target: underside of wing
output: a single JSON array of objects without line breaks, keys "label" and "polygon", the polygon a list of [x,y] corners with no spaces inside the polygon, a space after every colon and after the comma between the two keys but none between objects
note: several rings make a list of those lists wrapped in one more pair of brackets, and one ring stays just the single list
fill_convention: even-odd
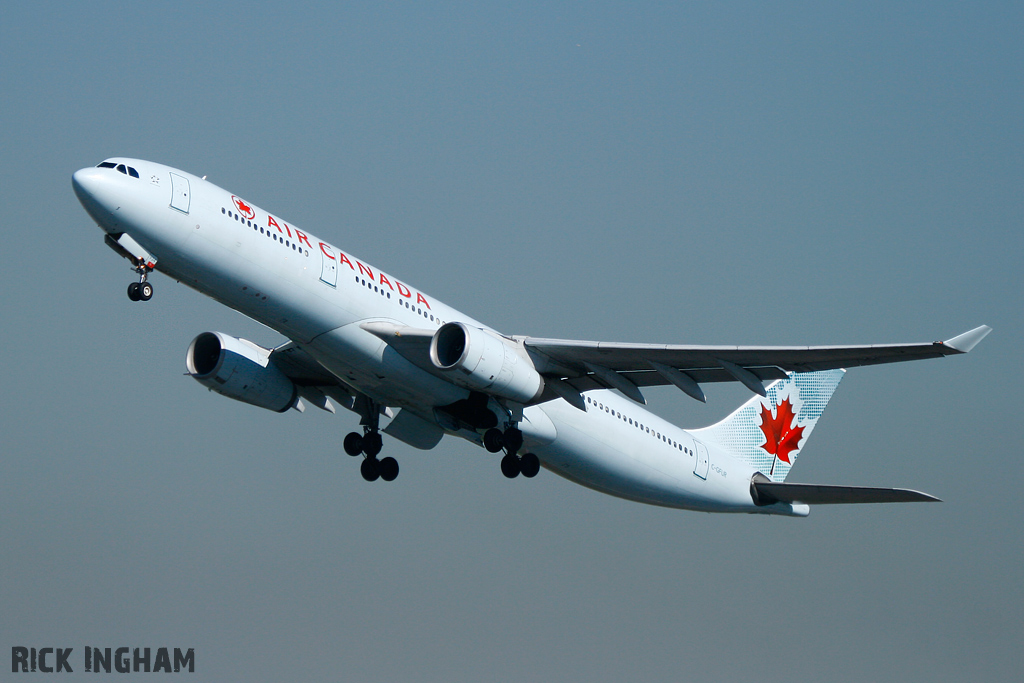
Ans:
[{"label": "underside of wing", "polygon": [[992,330],[986,326],[981,326],[949,340],[925,343],[843,346],[716,346],[640,344],[549,339],[527,337],[522,341],[535,359],[542,374],[563,380],[579,391],[601,388],[620,388],[621,379],[636,387],[674,384],[699,400],[703,400],[700,383],[738,381],[764,396],[764,382],[784,378],[791,372],[809,372],[933,358],[966,353]]},{"label": "underside of wing", "polygon": [[323,386],[335,384],[339,384],[339,380],[304,350],[293,342],[288,342],[272,350],[270,357],[270,361],[298,386]]},{"label": "underside of wing", "polygon": [[[276,367],[295,385],[300,396],[306,401],[317,407],[330,412],[335,412],[329,399],[333,399],[348,410],[355,410],[358,393],[339,378],[325,368],[303,349],[292,341],[271,350],[269,362]],[[302,410],[300,401],[296,407]]]}]

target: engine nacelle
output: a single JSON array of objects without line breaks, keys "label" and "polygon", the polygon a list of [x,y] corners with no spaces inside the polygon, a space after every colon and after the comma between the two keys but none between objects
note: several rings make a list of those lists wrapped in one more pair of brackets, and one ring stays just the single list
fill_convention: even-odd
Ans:
[{"label": "engine nacelle", "polygon": [[251,342],[217,332],[206,332],[199,334],[191,343],[186,354],[186,364],[189,374],[203,385],[224,396],[256,406],[283,413],[295,405],[298,399],[298,388],[279,369],[269,363],[270,351]]},{"label": "engine nacelle", "polygon": [[458,322],[450,322],[440,327],[431,340],[430,357],[435,367],[450,374],[450,380],[463,387],[526,404],[539,397],[544,391],[544,380],[521,345],[494,333]]}]

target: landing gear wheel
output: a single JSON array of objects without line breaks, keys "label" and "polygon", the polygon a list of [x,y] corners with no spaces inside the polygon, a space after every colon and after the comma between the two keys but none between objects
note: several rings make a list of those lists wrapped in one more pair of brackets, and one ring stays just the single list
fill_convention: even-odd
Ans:
[{"label": "landing gear wheel", "polygon": [[153,295],[153,288],[151,284],[147,282],[138,283],[139,285],[137,290],[140,301],[147,301],[151,299]]},{"label": "landing gear wheel", "polygon": [[506,454],[502,459],[500,464],[502,473],[507,478],[512,479],[518,476],[521,471],[521,466],[519,458],[513,454]]},{"label": "landing gear wheel", "polygon": [[520,469],[523,476],[528,478],[532,478],[538,474],[540,467],[540,463],[538,457],[532,453],[527,453],[520,457]]},{"label": "landing gear wheel", "polygon": [[381,452],[383,443],[381,435],[377,432],[369,432],[363,436],[363,452],[370,458],[376,458],[374,457]]},{"label": "landing gear wheel", "polygon": [[362,453],[364,445],[363,442],[364,440],[362,435],[356,432],[348,433],[343,442],[343,446],[346,453],[350,456],[357,456]]},{"label": "landing gear wheel", "polygon": [[397,477],[399,472],[399,466],[396,460],[392,457],[386,457],[379,462],[379,470],[380,478],[388,482],[394,481]]},{"label": "landing gear wheel", "polygon": [[140,301],[140,294],[139,290],[142,283],[133,282],[129,284],[127,290],[127,294],[130,300],[135,301]]},{"label": "landing gear wheel", "polygon": [[504,446],[510,454],[514,454],[523,446],[523,434],[517,427],[507,428],[502,436]]},{"label": "landing gear wheel", "polygon": [[494,453],[501,451],[504,446],[504,440],[502,432],[495,428],[491,428],[484,433],[483,440],[484,445],[487,451]]},{"label": "landing gear wheel", "polygon": [[360,468],[361,475],[366,481],[371,482],[376,481],[381,475],[381,463],[374,458],[368,457],[362,461]]}]

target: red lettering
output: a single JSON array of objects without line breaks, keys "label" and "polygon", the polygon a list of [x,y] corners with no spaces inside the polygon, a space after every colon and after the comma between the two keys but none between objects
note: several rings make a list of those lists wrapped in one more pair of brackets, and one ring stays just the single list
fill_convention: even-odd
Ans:
[{"label": "red lettering", "polygon": [[394,288],[386,277],[383,273],[379,274],[379,280],[382,287],[385,284],[394,291]]},{"label": "red lettering", "polygon": [[417,304],[422,303],[426,308],[430,309],[430,306],[426,299],[421,294],[417,292]]},{"label": "red lettering", "polygon": [[291,237],[291,231],[287,223],[285,223],[285,229],[287,233],[288,236]]},{"label": "red lettering", "polygon": [[343,252],[339,252],[339,256],[338,260],[340,264],[344,263],[349,265],[350,269],[355,270],[353,265],[345,255]]},{"label": "red lettering", "polygon": [[404,285],[400,282],[396,281],[397,288],[399,293],[403,296],[407,298],[411,298],[411,291]]},{"label": "red lettering", "polygon": [[357,261],[357,265],[359,269],[360,273],[365,273],[370,280],[373,281],[374,277],[372,270],[368,267],[364,266],[361,262]]},{"label": "red lettering", "polygon": [[297,229],[296,228],[295,232],[297,239],[301,242],[303,242],[312,249],[312,247],[306,235]]},{"label": "red lettering", "polygon": [[324,255],[325,255],[332,260],[336,260],[332,253],[329,250],[326,245],[322,242],[319,243],[320,248]]},{"label": "red lettering", "polygon": [[268,215],[268,227],[272,226],[276,228],[280,233],[284,233],[283,232],[277,222],[275,221],[273,217]]}]

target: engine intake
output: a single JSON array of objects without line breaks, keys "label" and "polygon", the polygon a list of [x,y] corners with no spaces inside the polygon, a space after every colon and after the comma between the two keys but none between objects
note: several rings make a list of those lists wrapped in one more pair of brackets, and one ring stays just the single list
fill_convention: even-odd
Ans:
[{"label": "engine intake", "polygon": [[431,341],[430,356],[433,365],[448,374],[452,382],[469,389],[527,404],[539,397],[544,391],[544,382],[522,345],[492,332],[457,322],[449,322],[438,329]]},{"label": "engine intake", "polygon": [[298,388],[278,368],[269,363],[270,351],[251,342],[217,332],[205,332],[200,334],[191,342],[186,355],[186,364],[189,374],[201,384],[226,397],[277,412],[285,412],[296,404],[298,397]]}]

